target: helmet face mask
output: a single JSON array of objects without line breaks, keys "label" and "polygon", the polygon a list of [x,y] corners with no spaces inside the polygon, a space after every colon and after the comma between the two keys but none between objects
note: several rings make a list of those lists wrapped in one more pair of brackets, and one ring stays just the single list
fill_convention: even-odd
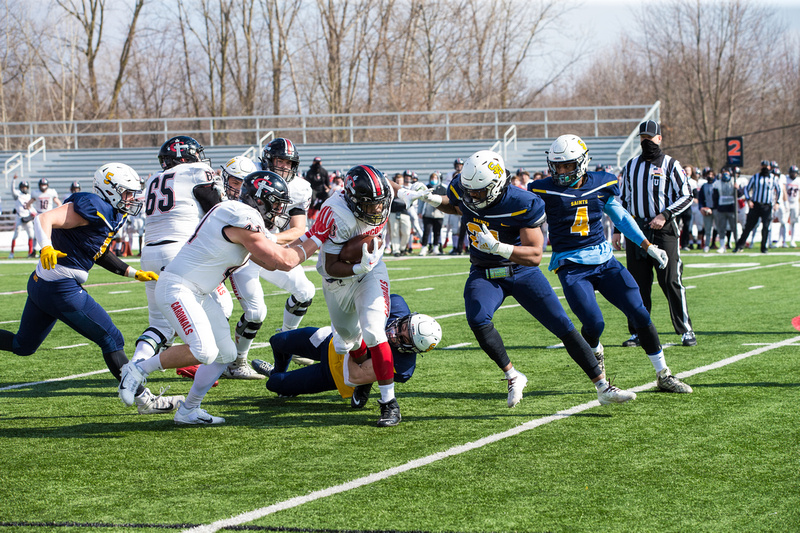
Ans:
[{"label": "helmet face mask", "polygon": [[19,190],[24,194],[27,194],[29,190],[29,185],[27,181],[21,181],[18,186]]},{"label": "helmet face mask", "polygon": [[588,155],[588,149],[583,141],[576,135],[568,134],[558,137],[552,144],[547,152],[547,162],[555,184],[565,187],[574,187],[586,176],[590,159]]},{"label": "helmet face mask", "polygon": [[247,176],[257,171],[256,165],[248,158],[241,156],[235,156],[226,163],[222,168],[221,174],[227,198],[233,200],[239,200],[240,190],[244,180]]},{"label": "helmet face mask", "polygon": [[210,159],[205,158],[203,146],[197,141],[191,137],[183,135],[173,137],[165,142],[159,150],[158,159],[163,171],[180,164],[187,163],[203,162],[210,165]]},{"label": "helmet face mask", "polygon": [[49,183],[47,179],[43,178],[41,179],[40,179],[38,184],[40,192],[45,192],[49,187]]},{"label": "helmet face mask", "polygon": [[475,153],[466,160],[460,175],[464,194],[462,200],[470,209],[485,209],[500,201],[508,186],[508,178],[503,159],[499,154],[488,150],[483,150]]},{"label": "helmet face mask", "polygon": [[428,352],[437,346],[442,337],[441,327],[436,320],[428,315],[413,313],[394,320],[387,325],[386,329],[387,337],[391,346],[401,352],[419,354]]},{"label": "helmet face mask", "polygon": [[245,177],[238,200],[256,209],[261,215],[267,230],[275,229],[282,230],[290,220],[286,210],[290,201],[287,184],[283,178],[277,174],[270,171],[256,171]]},{"label": "helmet face mask", "polygon": [[143,183],[137,172],[129,166],[121,163],[108,163],[97,170],[94,175],[94,192],[110,204],[118,211],[136,217],[141,211],[143,202],[139,194],[143,189]]},{"label": "helmet face mask", "polygon": [[285,138],[276,138],[267,145],[264,148],[261,160],[267,169],[281,176],[288,183],[292,181],[297,175],[300,161],[299,154],[293,142]]},{"label": "helmet face mask", "polygon": [[392,196],[389,183],[384,174],[371,165],[360,165],[351,168],[344,179],[344,195],[346,203],[355,216],[360,220],[371,226],[378,226],[385,222],[388,217]]}]

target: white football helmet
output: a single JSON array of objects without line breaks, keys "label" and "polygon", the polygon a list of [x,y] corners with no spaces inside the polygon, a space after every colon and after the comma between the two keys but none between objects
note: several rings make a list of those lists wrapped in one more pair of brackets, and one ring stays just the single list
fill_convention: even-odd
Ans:
[{"label": "white football helmet", "polygon": [[489,150],[481,150],[470,156],[464,163],[461,173],[461,183],[464,190],[463,202],[472,209],[482,209],[490,206],[499,201],[508,186],[508,176],[503,158],[498,154]]},{"label": "white football helmet", "polygon": [[116,210],[134,216],[138,215],[142,207],[142,200],[140,194],[143,190],[143,183],[137,172],[128,165],[120,163],[109,163],[102,166],[95,172],[93,180],[95,193],[111,204]]},{"label": "white football helmet", "polygon": [[226,196],[232,200],[238,200],[242,183],[235,187],[229,184],[229,178],[233,177],[243,182],[246,176],[259,170],[253,161],[243,156],[235,156],[222,166],[222,177],[225,189]]},{"label": "white football helmet", "polygon": [[442,338],[442,330],[440,325],[433,317],[423,314],[413,313],[393,320],[386,328],[387,334],[390,344],[400,351],[408,353],[425,353],[436,347]]},{"label": "white football helmet", "polygon": [[[572,187],[580,181],[587,173],[590,159],[588,156],[588,149],[580,137],[572,134],[567,134],[558,137],[551,145],[550,149],[546,151],[548,166],[552,175],[554,182],[559,185],[567,187]],[[574,163],[574,168],[565,173],[558,173],[556,170],[556,164],[562,165]]]}]

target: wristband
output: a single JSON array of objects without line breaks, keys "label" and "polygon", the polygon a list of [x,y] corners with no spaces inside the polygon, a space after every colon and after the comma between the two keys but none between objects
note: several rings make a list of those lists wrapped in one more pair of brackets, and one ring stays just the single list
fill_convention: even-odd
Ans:
[{"label": "wristband", "polygon": [[443,198],[441,195],[433,194],[431,194],[426,197],[428,198],[423,198],[423,202],[424,201],[433,207],[437,207],[441,205]]},{"label": "wristband", "polygon": [[129,268],[126,270],[125,276],[127,277],[136,279],[136,276],[137,270],[131,267],[127,267]]},{"label": "wristband", "polygon": [[497,254],[507,259],[510,259],[514,249],[513,245],[505,243],[499,243],[497,251]]},{"label": "wristband", "polygon": [[304,260],[300,262],[305,262],[308,258],[307,253],[301,244],[296,247],[299,248],[303,253],[304,258],[302,259]]},{"label": "wristband", "polygon": [[305,242],[309,238],[308,236],[308,232],[307,232],[303,234],[298,238],[301,243]]},{"label": "wristband", "polygon": [[323,243],[321,239],[320,239],[315,235],[311,235],[310,238],[317,246],[319,248],[321,247]]}]

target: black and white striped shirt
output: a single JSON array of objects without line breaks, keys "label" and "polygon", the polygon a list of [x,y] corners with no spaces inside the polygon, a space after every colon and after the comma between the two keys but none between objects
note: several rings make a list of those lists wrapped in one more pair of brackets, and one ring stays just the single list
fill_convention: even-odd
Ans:
[{"label": "black and white striped shirt", "polygon": [[771,173],[765,175],[758,173],[751,177],[745,189],[745,198],[756,203],[760,203],[773,204],[777,202],[781,191],[780,184],[780,177]]},{"label": "black and white striped shirt", "polygon": [[680,163],[670,156],[664,154],[652,162],[648,162],[640,156],[634,157],[623,167],[621,200],[623,205],[635,218],[649,220],[662,213],[668,222],[689,207],[692,202],[692,196],[688,180]]}]

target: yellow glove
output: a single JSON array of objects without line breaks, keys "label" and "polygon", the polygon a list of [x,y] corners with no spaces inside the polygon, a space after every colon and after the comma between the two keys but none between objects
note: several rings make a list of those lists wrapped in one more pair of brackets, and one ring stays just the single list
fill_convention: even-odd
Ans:
[{"label": "yellow glove", "polygon": [[138,270],[135,273],[135,279],[142,282],[151,281],[157,281],[159,276],[154,272],[150,271]]},{"label": "yellow glove", "polygon": [[43,247],[40,253],[40,261],[44,269],[48,270],[55,267],[59,258],[67,257],[67,254],[53,248],[53,247],[49,245],[44,247]]}]

